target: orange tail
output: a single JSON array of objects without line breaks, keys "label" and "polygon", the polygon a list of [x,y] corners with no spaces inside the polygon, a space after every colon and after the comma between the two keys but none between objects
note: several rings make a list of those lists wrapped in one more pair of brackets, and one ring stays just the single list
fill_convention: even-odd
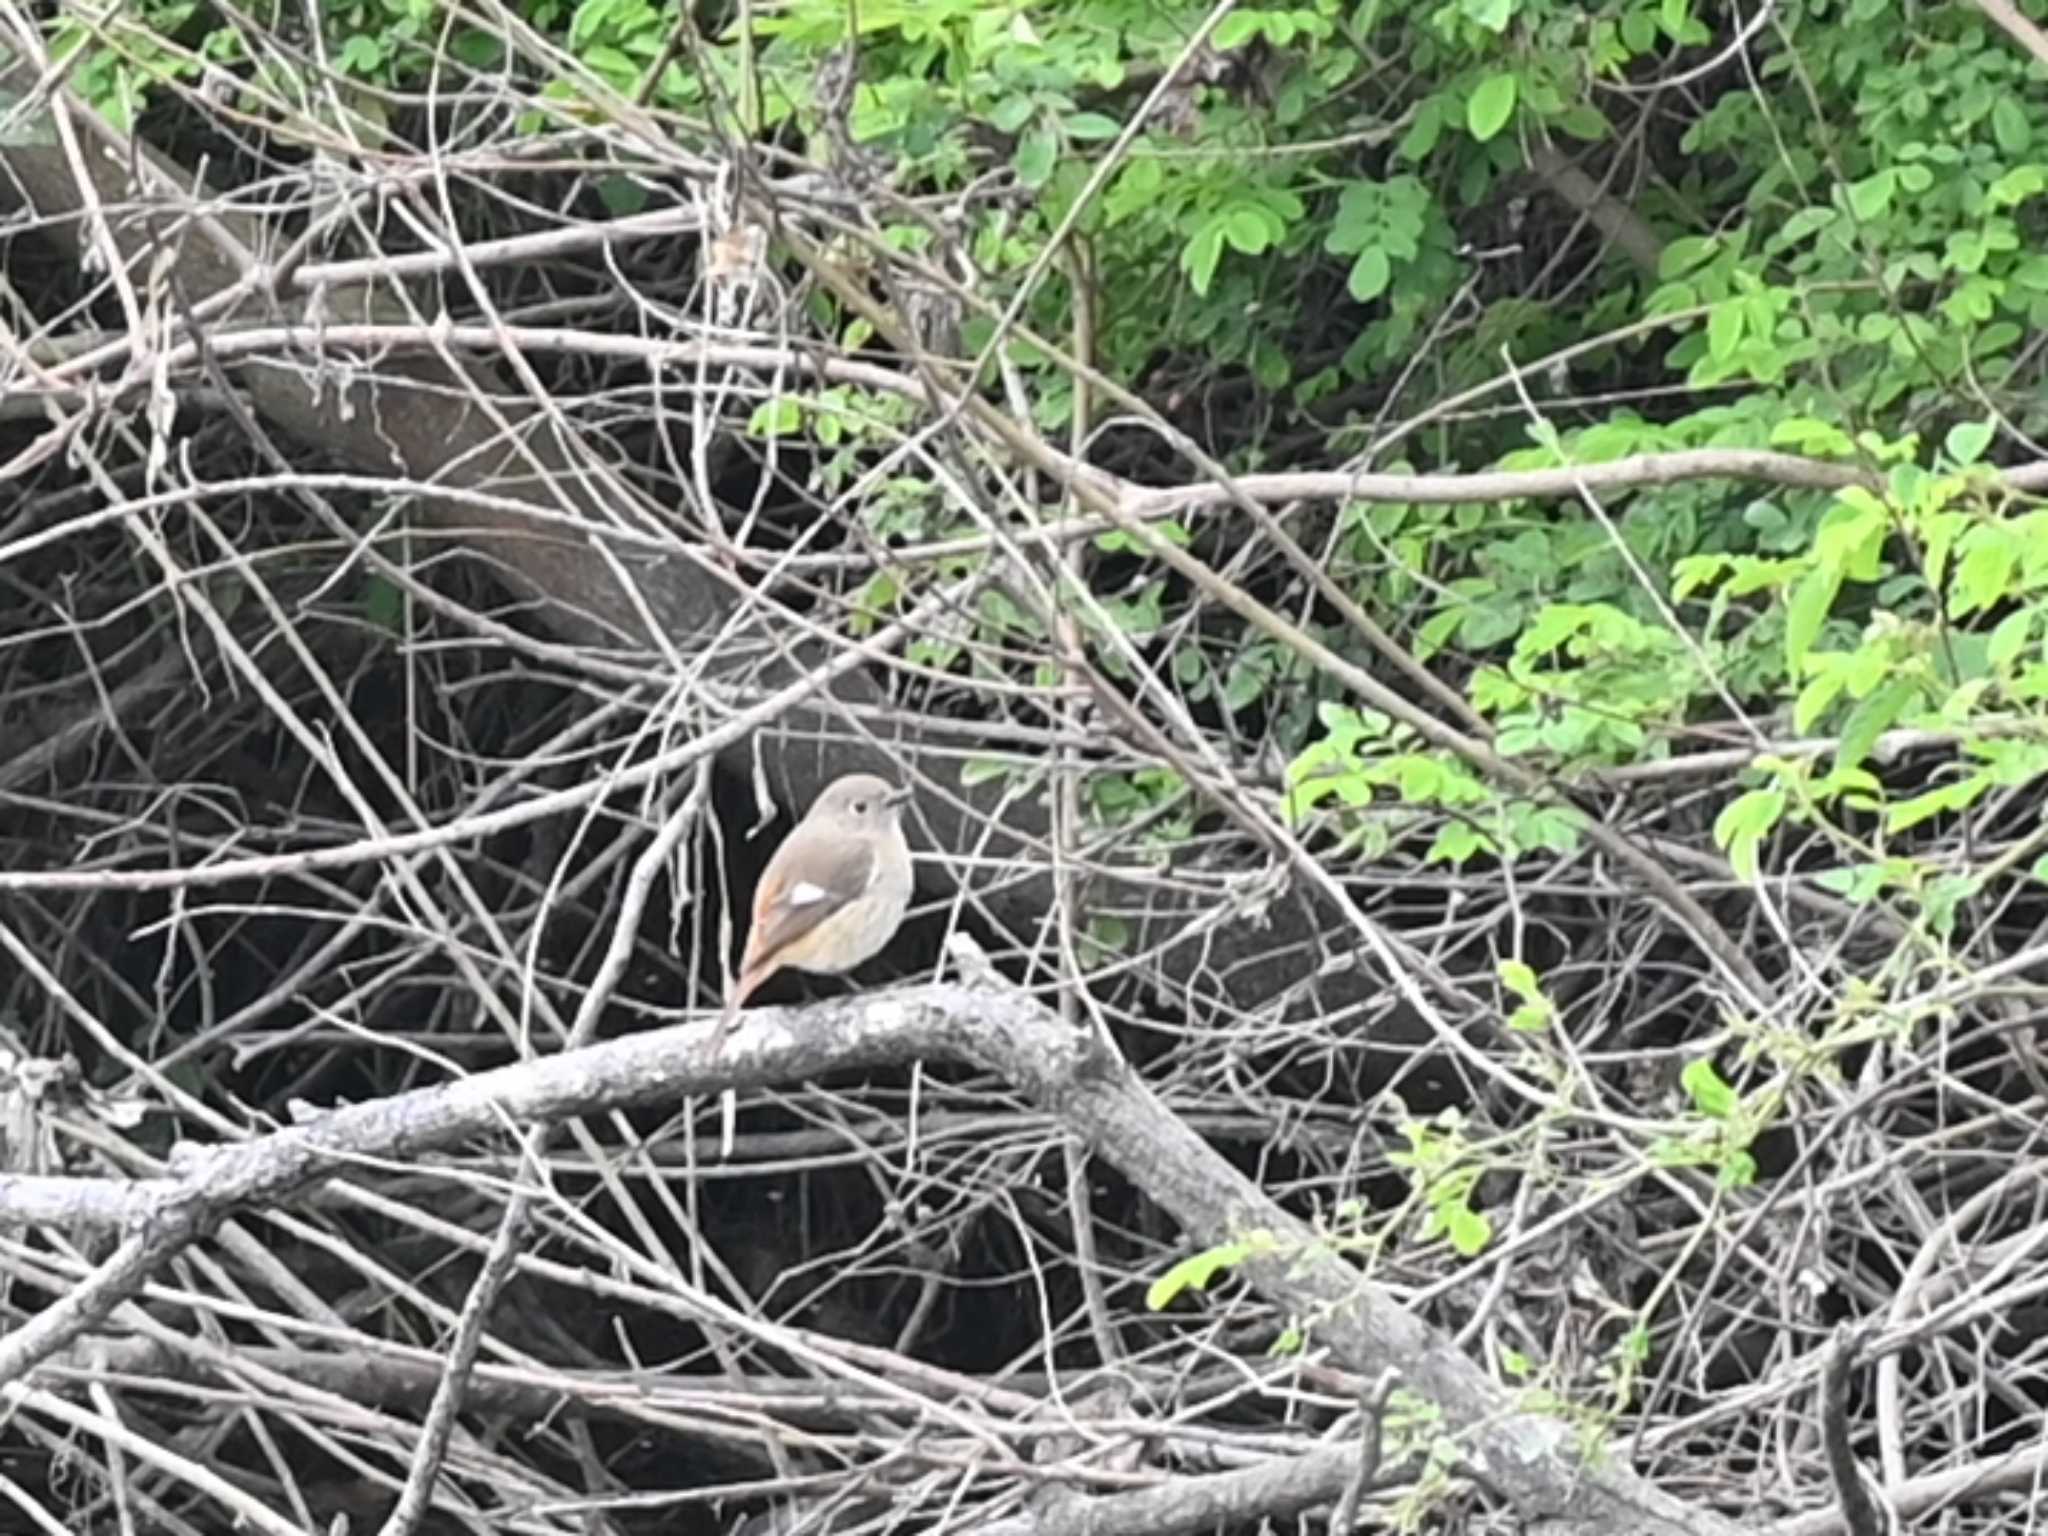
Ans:
[{"label": "orange tail", "polygon": [[721,1047],[748,996],[772,973],[773,967],[763,970],[743,971],[733,984],[710,1042],[713,1053]]}]

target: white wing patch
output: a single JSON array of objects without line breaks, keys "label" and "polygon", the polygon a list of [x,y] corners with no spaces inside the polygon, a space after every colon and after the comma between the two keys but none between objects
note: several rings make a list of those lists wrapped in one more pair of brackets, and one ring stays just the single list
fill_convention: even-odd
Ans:
[{"label": "white wing patch", "polygon": [[832,893],[817,885],[807,881],[797,881],[784,894],[783,900],[789,907],[805,907],[829,899]]}]

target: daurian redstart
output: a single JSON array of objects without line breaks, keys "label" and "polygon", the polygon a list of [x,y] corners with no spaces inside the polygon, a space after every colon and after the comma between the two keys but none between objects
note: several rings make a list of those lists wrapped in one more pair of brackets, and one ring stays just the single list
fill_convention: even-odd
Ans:
[{"label": "daurian redstart", "polygon": [[751,923],[740,969],[732,985],[712,1045],[721,1043],[745,999],[779,969],[789,968],[816,974],[839,974],[855,968],[881,950],[902,923],[913,889],[911,860],[899,813],[910,792],[871,775],[848,775],[829,784],[769,862],[755,894]]}]

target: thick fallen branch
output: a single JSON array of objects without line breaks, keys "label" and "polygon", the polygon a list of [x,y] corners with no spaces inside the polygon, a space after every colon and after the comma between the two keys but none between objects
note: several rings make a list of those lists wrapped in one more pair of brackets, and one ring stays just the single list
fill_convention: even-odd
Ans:
[{"label": "thick fallen branch", "polygon": [[1235,1522],[1280,1519],[1336,1502],[1357,1477],[1362,1456],[1356,1444],[1313,1450],[1295,1458],[1237,1472],[1180,1478],[1153,1488],[1088,1498],[1068,1493],[1039,1510],[995,1521],[982,1528],[979,1536],[1170,1536],[1226,1528]]},{"label": "thick fallen branch", "polygon": [[1583,1533],[1725,1533],[1737,1528],[1710,1512],[1690,1508],[1611,1463],[1586,1463],[1564,1421],[1526,1409],[1442,1334],[1406,1311],[1240,1173],[1169,1112],[1110,1046],[1075,1031],[1037,1001],[997,982],[975,982],[856,997],[799,1010],[759,1010],[714,1057],[702,1025],[666,1028],[340,1110],[242,1145],[180,1148],[168,1177],[134,1182],[19,1178],[0,1186],[0,1225],[39,1223],[65,1213],[76,1227],[125,1228],[124,1243],[89,1281],[0,1342],[0,1381],[16,1380],[101,1321],[171,1258],[236,1209],[284,1203],[362,1161],[407,1160],[524,1122],[554,1120],[922,1057],[954,1057],[994,1071],[1039,1101],[1181,1225],[1191,1246],[1206,1247],[1264,1232],[1271,1249],[1241,1266],[1246,1281],[1306,1327],[1314,1344],[1358,1371],[1393,1370],[1402,1389],[1429,1404],[1456,1460],[1513,1503],[1524,1518]]}]

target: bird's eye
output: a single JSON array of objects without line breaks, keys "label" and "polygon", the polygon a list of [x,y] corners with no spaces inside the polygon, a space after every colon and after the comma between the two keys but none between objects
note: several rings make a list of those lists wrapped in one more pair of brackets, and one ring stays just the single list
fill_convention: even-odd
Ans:
[{"label": "bird's eye", "polygon": [[851,808],[856,816],[863,816],[867,814],[868,810],[868,803],[864,800],[855,800]]}]

